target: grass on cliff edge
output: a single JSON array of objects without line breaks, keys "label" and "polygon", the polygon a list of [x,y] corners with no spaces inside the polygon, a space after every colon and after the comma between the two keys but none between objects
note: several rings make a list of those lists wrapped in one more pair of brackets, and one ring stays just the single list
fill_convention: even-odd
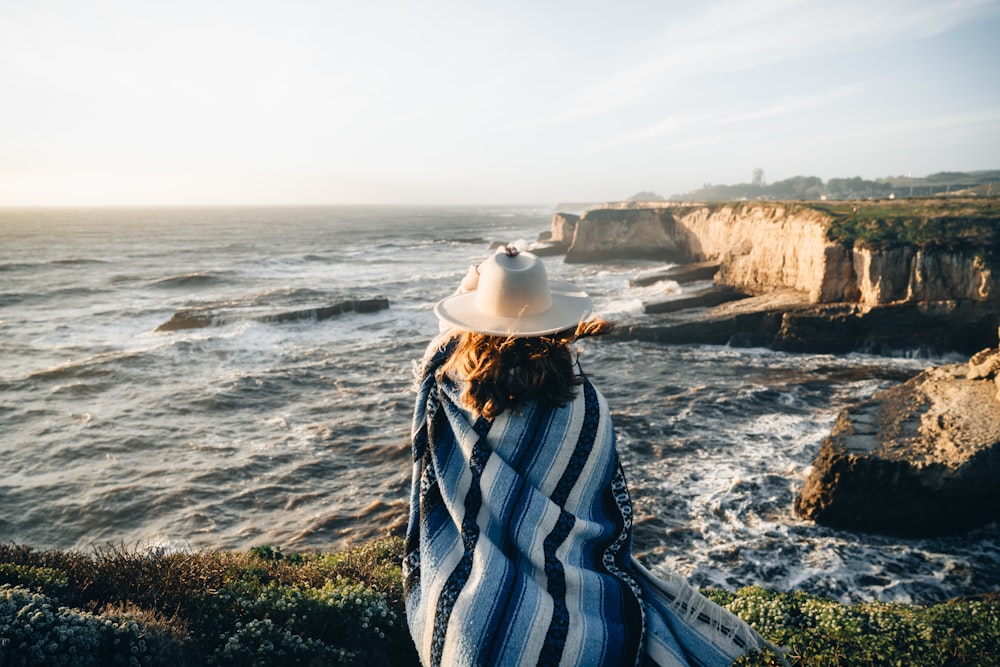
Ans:
[{"label": "grass on cliff edge", "polygon": [[879,251],[902,246],[969,251],[991,256],[1000,255],[1000,205],[996,199],[913,199],[846,202],[826,202],[822,204],[805,204],[810,208],[827,213],[831,218],[827,232],[828,239],[850,245],[856,244]]},{"label": "grass on cliff edge", "polygon": [[[0,665],[293,665],[419,665],[404,620],[400,566],[402,540],[389,537],[332,554],[284,554],[277,548],[263,547],[244,552],[174,554],[109,547],[89,555],[74,552],[38,551],[19,545],[0,546]],[[751,586],[734,593],[708,589],[708,596],[736,612],[774,643],[788,647],[792,665],[1000,665],[1000,597],[957,601],[927,607],[880,603],[845,605],[799,592],[786,595]],[[739,665],[775,665],[766,655],[743,658]]]}]

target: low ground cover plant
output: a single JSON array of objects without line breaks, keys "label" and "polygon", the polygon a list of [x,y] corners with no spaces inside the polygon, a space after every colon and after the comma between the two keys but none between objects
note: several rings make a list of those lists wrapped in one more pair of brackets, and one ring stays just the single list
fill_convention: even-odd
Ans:
[{"label": "low ground cover plant", "polygon": [[418,664],[403,616],[399,539],[389,539],[364,544],[337,554],[283,554],[279,548],[263,547],[244,552],[166,553],[109,547],[91,555],[57,551],[38,552],[19,545],[0,547],[0,665],[381,665]]},{"label": "low ground cover plant", "polygon": [[[402,539],[389,537],[330,554],[285,554],[277,547],[258,547],[245,552],[177,553],[110,547],[88,554],[59,551],[38,551],[19,545],[0,545],[0,665],[341,665],[419,665],[405,625],[400,566]],[[791,665],[1000,665],[1000,595],[928,606],[876,603],[846,605],[800,592],[780,593],[750,586],[734,593],[707,589],[708,596],[736,612],[775,644],[785,647]],[[770,656],[763,654],[742,658],[740,666],[779,664]]]}]

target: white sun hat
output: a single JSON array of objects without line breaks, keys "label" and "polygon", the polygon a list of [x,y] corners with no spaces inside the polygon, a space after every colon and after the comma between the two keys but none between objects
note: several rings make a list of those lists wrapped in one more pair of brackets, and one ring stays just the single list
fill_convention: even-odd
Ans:
[{"label": "white sun hat", "polygon": [[591,313],[592,301],[588,294],[568,283],[549,280],[543,262],[531,252],[519,252],[511,246],[501,248],[479,266],[478,289],[445,298],[436,304],[434,312],[443,324],[458,329],[499,336],[530,337],[554,333],[574,327]]}]

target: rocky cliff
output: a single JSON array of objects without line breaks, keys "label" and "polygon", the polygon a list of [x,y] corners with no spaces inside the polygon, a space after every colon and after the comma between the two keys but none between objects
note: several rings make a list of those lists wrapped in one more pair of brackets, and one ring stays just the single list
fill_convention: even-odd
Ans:
[{"label": "rocky cliff", "polygon": [[841,413],[830,436],[824,440],[809,477],[795,501],[795,510],[801,517],[834,527],[921,536],[950,534],[1000,519],[1000,349],[987,349],[973,356],[967,364],[954,364],[930,369]]},{"label": "rocky cliff", "polygon": [[[777,202],[710,204],[653,203],[609,205],[588,211],[581,217],[556,214],[549,237],[566,252],[566,262],[609,262],[633,259],[650,259],[673,263],[709,262],[719,264],[714,283],[745,295],[763,297],[779,292],[799,294],[799,303],[774,309],[766,305],[755,310],[752,298],[736,318],[722,308],[706,321],[647,321],[624,328],[623,334],[672,342],[710,342],[699,337],[711,334],[710,340],[732,341],[733,334],[747,338],[746,343],[792,350],[839,351],[927,346],[939,349],[954,349],[970,353],[992,343],[1000,315],[1000,254],[993,248],[895,244],[882,248],[830,239],[829,229],[835,218],[831,213],[801,204]],[[658,305],[648,312],[666,312]]]},{"label": "rocky cliff", "polygon": [[552,240],[570,238],[570,225],[575,225],[566,254],[566,262],[613,261],[623,259],[653,259],[681,263],[716,261],[720,266],[715,282],[755,295],[786,287],[803,292],[811,303],[854,302],[868,305],[962,299],[1000,304],[1000,266],[974,251],[924,250],[909,246],[880,250],[833,241],[826,237],[831,215],[802,205],[773,202],[754,202],[719,205],[661,204],[593,209],[575,220],[559,214],[553,219]]}]

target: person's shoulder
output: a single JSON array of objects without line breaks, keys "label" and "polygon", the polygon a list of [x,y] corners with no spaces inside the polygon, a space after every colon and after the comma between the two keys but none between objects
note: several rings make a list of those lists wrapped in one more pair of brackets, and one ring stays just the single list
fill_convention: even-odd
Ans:
[{"label": "person's shoulder", "polygon": [[442,355],[448,355],[453,350],[456,338],[454,330],[447,330],[439,333],[433,338],[429,342],[425,350],[423,360],[429,360]]},{"label": "person's shoulder", "polygon": [[420,361],[416,364],[419,376],[424,376],[429,372],[431,372],[444,363],[454,350],[456,339],[452,331],[446,331],[438,334],[429,342]]}]

